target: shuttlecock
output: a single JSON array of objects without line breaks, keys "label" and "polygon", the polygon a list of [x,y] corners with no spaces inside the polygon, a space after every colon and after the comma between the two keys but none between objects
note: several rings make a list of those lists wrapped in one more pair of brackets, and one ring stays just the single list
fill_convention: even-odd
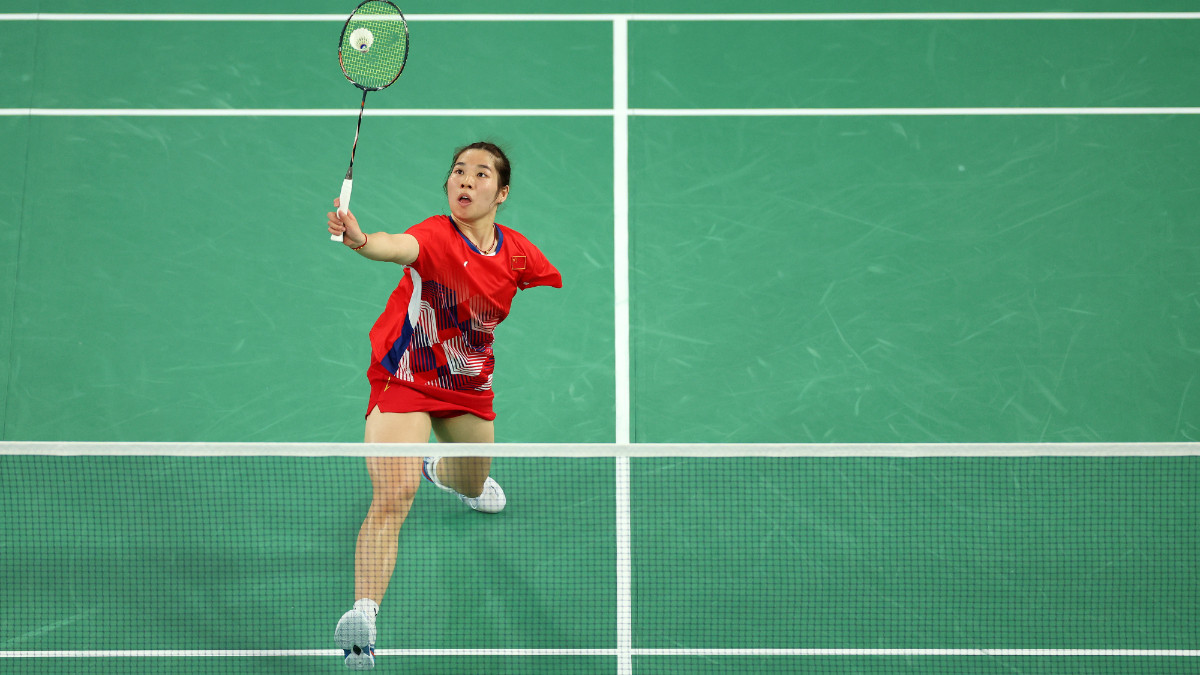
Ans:
[{"label": "shuttlecock", "polygon": [[352,31],[350,35],[350,45],[357,50],[361,52],[368,52],[373,42],[373,35],[370,30],[364,27],[360,27]]}]

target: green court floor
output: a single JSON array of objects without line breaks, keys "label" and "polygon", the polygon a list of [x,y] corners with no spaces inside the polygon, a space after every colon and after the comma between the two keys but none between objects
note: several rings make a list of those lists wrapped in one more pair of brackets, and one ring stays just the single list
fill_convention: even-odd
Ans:
[{"label": "green court floor", "polygon": [[[497,21],[413,20],[411,61],[397,86],[369,97],[368,111],[428,111],[422,116],[367,116],[357,160],[355,206],[364,221],[397,232],[444,208],[440,182],[453,147],[483,137],[506,144],[514,161],[513,193],[499,219],[531,237],[564,273],[565,288],[522,293],[496,341],[500,440],[508,442],[612,442],[617,436],[617,390],[628,379],[630,439],[639,442],[972,442],[1185,441],[1200,438],[1197,393],[1200,267],[1199,136],[1195,114],[1005,114],[1003,110],[1134,108],[1197,105],[1198,22],[1186,20],[675,21],[626,19],[629,120],[623,138],[613,125],[613,18]],[[0,21],[0,47],[13,67],[0,71],[0,110],[80,110],[83,115],[0,115],[4,183],[0,193],[0,338],[4,439],[268,441],[354,441],[361,437],[367,331],[400,271],[350,258],[320,238],[323,219],[343,175],[357,96],[329,52],[336,21],[24,21]],[[455,44],[502,44],[505,59],[493,68],[465,67],[444,53]],[[627,262],[629,332],[616,339],[614,267]],[[762,108],[833,110],[813,116],[751,116]],[[925,111],[846,115],[835,111],[866,107]],[[616,214],[617,180],[628,185],[628,209]],[[612,165],[617,142],[628,146],[627,167]],[[241,3],[204,11],[269,11]],[[629,370],[616,373],[616,352],[629,354]],[[733,107],[747,115],[690,114]],[[1000,108],[991,114],[956,114],[979,106]],[[146,11],[134,1],[109,11]],[[111,113],[150,109],[164,117]],[[630,243],[616,252],[618,227]],[[406,8],[418,17],[435,6]]]},{"label": "green court floor", "polygon": [[[376,229],[399,231],[445,208],[441,184],[454,147],[483,138],[501,143],[514,161],[512,196],[497,219],[531,238],[564,273],[565,287],[521,293],[496,339],[497,440],[507,443],[832,443],[1139,443],[1200,441],[1200,22],[1189,18],[1054,20],[692,20],[624,12],[1191,12],[1187,2],[914,3],[757,0],[558,3],[521,0],[488,11],[597,15],[457,21],[443,2],[410,4],[413,55],[399,83],[370,97],[356,160],[355,213]],[[458,650],[453,656],[381,656],[378,673],[616,673],[624,658],[636,673],[1185,673],[1196,669],[1194,655],[731,655],[733,649],[1197,650],[1200,634],[1195,458],[960,458],[931,459],[632,459],[628,518],[621,512],[613,459],[496,460],[511,506],[490,519],[424,488],[402,533],[400,562],[380,625],[380,650]],[[362,439],[369,329],[402,270],[365,262],[329,242],[323,223],[346,169],[358,96],[333,59],[336,20],[37,20],[14,12],[97,12],[93,2],[13,0],[0,16],[0,421],[0,441],[358,442]],[[336,656],[9,658],[19,651],[332,650],[332,627],[352,598],[354,540],[371,494],[361,458],[0,457],[0,672],[183,673],[339,672]],[[629,653],[617,654],[620,569],[631,581]],[[190,12],[280,12],[273,3],[218,1]],[[117,0],[103,12],[184,11],[138,0]],[[289,6],[294,15],[350,11],[314,0]],[[502,654],[508,650],[590,650],[565,656]],[[625,524],[631,556],[617,556]]]}]

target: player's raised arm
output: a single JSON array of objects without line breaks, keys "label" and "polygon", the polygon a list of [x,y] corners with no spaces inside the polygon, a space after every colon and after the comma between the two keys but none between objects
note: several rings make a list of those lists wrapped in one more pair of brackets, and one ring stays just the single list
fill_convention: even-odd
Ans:
[{"label": "player's raised arm", "polygon": [[[392,262],[403,265],[408,265],[416,260],[419,252],[419,245],[416,239],[408,234],[393,234],[382,232],[368,234],[363,232],[355,216],[349,211],[336,210],[327,214],[329,234],[336,236],[343,235],[343,244],[370,260]],[[339,199],[334,199],[335,210],[339,205]]]},{"label": "player's raised arm", "polygon": [[[408,58],[408,30],[403,15],[395,4],[387,0],[363,0],[343,26],[338,49],[338,60],[346,78],[363,91],[349,165],[339,195],[343,212],[349,210],[352,193],[354,160],[361,130],[367,94],[387,88],[400,76]],[[332,234],[331,240],[342,242],[342,234]]]}]

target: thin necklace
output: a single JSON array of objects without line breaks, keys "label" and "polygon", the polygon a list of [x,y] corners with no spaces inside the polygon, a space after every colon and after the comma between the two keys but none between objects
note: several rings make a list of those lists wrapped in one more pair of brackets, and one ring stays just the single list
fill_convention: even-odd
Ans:
[{"label": "thin necklace", "polygon": [[497,226],[493,225],[493,240],[490,246],[486,249],[481,249],[480,252],[485,255],[489,255],[494,251],[495,247],[498,242],[498,236],[496,233],[496,227]]},{"label": "thin necklace", "polygon": [[[476,247],[482,255],[490,255],[498,242],[498,227],[493,223],[493,240],[491,245],[486,249]],[[463,229],[452,216],[451,220],[455,225],[462,233]],[[463,232],[464,236],[465,232]]]}]

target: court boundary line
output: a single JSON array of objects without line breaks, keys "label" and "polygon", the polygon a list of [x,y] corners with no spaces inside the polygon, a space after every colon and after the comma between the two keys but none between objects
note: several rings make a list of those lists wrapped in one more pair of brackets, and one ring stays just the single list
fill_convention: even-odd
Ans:
[{"label": "court boundary line", "polygon": [[[485,14],[405,14],[406,20],[420,22],[605,22],[618,20],[656,22],[794,21],[801,22],[838,21],[1023,21],[1132,20],[1200,20],[1200,12],[895,12],[815,13],[643,13]],[[345,22],[345,14],[195,13],[0,13],[0,21],[67,21],[90,22],[111,21],[146,22]]]},{"label": "court boundary line", "polygon": [[[948,116],[1115,116],[1200,115],[1200,107],[919,107],[909,108],[890,107],[886,108],[711,108],[677,109],[636,108],[616,109],[395,109],[378,108],[366,110],[364,114],[369,117],[711,117],[841,117]],[[358,115],[357,108],[319,109],[232,109],[180,108],[176,109],[44,108],[0,108],[0,116],[59,117],[349,117]]]},{"label": "court boundary line", "polygon": [[[614,427],[616,444],[629,444],[633,433],[631,400],[632,380],[630,318],[629,247],[629,169],[628,58],[628,21],[617,19],[612,22],[613,89],[612,94],[613,152],[613,209],[614,371]],[[615,499],[615,531],[616,643],[617,675],[633,675],[632,564],[632,535],[630,481],[630,460],[626,456],[614,459]]]},{"label": "court boundary line", "polygon": [[616,559],[615,582],[616,588],[617,646],[614,653],[617,658],[617,675],[633,675],[633,660],[632,581],[632,535],[630,457],[618,457],[615,461],[615,497],[616,501],[615,520],[615,541]]},{"label": "court boundary line", "polygon": [[[696,648],[635,648],[630,650],[632,656],[651,657],[700,657],[723,656],[741,657],[874,656],[993,656],[1160,657],[1200,657],[1200,650],[1142,649],[1056,649],[964,648],[957,649],[857,648],[716,648],[712,649]],[[0,651],[0,658],[155,658],[178,657],[241,658],[251,657],[342,656],[342,650],[331,649],[255,650],[182,650],[78,650]],[[619,657],[619,649],[377,649],[376,656],[424,657],[501,656],[505,657],[582,656]]]},{"label": "court boundary line", "polygon": [[615,442],[628,443],[632,436],[630,323],[629,242],[629,145],[628,22],[615,20],[612,24],[613,85],[611,114],[613,121],[613,237],[614,255],[613,264],[614,318]]},{"label": "court boundary line", "polygon": [[[1090,443],[1078,443],[748,443],[735,444],[635,443],[574,443],[492,444],[488,452],[496,458],[564,458],[585,459],[644,458],[699,458],[722,459],[754,457],[803,458],[887,458],[906,459],[929,458],[989,458],[1064,457],[1091,458],[1133,457],[1200,457],[1200,442],[1158,442]],[[427,444],[347,443],[233,443],[0,441],[0,456],[53,456],[66,457],[125,456],[148,457],[341,457],[348,458],[404,456],[422,456],[430,450]],[[479,444],[438,443],[438,453],[444,456],[479,456]]]}]

